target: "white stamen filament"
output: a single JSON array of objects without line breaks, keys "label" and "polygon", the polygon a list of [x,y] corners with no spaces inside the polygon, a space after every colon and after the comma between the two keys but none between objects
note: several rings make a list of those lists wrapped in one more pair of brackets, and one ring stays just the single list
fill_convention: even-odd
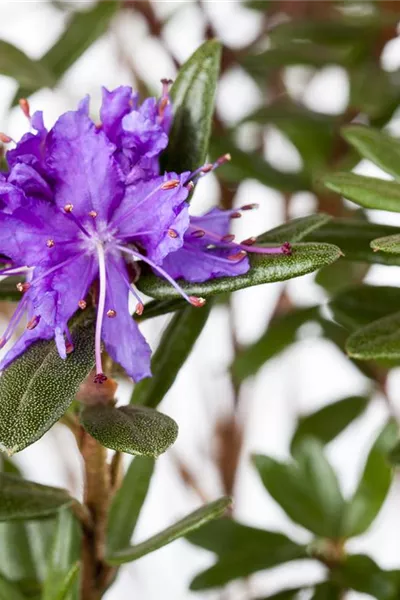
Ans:
[{"label": "white stamen filament", "polygon": [[99,270],[99,296],[97,310],[95,340],[96,373],[99,375],[103,374],[101,355],[101,335],[104,316],[106,295],[106,268],[104,248],[101,242],[97,242],[96,246],[98,258]]}]

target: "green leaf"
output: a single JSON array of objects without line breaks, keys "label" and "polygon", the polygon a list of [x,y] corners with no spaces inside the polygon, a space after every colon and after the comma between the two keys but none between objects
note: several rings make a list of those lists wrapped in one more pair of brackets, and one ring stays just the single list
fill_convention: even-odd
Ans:
[{"label": "green leaf", "polygon": [[19,519],[40,518],[50,516],[58,511],[62,506],[66,506],[72,503],[72,499],[67,492],[61,489],[45,486],[27,481],[18,476],[9,474],[0,473],[0,521],[6,521]]},{"label": "green leaf", "polygon": [[202,308],[188,306],[174,315],[163,335],[152,360],[152,369],[153,377],[140,381],[135,387],[131,399],[131,403],[155,407],[159,404],[173,384],[180,369],[189,355],[208,318],[211,308],[211,302]]},{"label": "green leaf", "polygon": [[397,311],[400,305],[400,289],[396,287],[382,286],[374,286],[366,284],[355,286],[346,289],[333,298],[329,304],[331,310],[335,319],[346,328],[351,329],[356,329],[361,327]]},{"label": "green leaf", "polygon": [[111,554],[128,546],[132,537],[144,502],[148,491],[155,464],[153,459],[146,457],[137,457],[132,461],[120,487],[113,500],[109,514],[107,525],[107,554]]},{"label": "green leaf", "polygon": [[0,73],[12,78],[29,89],[33,89],[40,85],[40,87],[52,87],[55,82],[51,73],[40,62],[30,59],[24,52],[7,42],[0,40]]},{"label": "green leaf", "polygon": [[353,555],[347,557],[345,561],[333,567],[330,575],[333,581],[343,588],[349,588],[368,595],[378,600],[398,600],[400,589],[400,571],[386,571],[381,569],[370,557],[363,555]]},{"label": "green leaf", "polygon": [[35,343],[6,369],[0,380],[0,448],[12,454],[25,448],[37,440],[65,413],[72,401],[81,383],[90,372],[94,365],[94,312],[87,310],[73,321],[70,328],[75,350],[64,361],[59,355],[54,341],[43,341]]},{"label": "green leaf", "polygon": [[299,328],[305,323],[316,318],[317,311],[316,307],[297,309],[285,315],[272,319],[265,332],[259,340],[238,352],[231,366],[232,373],[236,381],[242,381],[248,377],[255,375],[258,371],[267,361],[276,356],[296,341]]},{"label": "green leaf", "polygon": [[362,534],[368,529],[379,513],[388,493],[392,480],[393,474],[393,470],[387,458],[388,450],[392,447],[397,435],[397,427],[395,423],[391,422],[383,429],[370,451],[366,462],[365,467],[357,488],[352,498],[348,502],[343,515],[341,530],[343,537],[352,537]]},{"label": "green leaf", "polygon": [[302,441],[308,437],[313,437],[319,440],[322,444],[326,444],[333,440],[340,433],[354,420],[361,415],[368,405],[369,398],[361,396],[352,396],[343,399],[324,407],[317,411],[306,416],[300,417],[297,427],[293,435],[291,443],[291,451],[294,455],[297,449],[301,448]]},{"label": "green leaf", "polygon": [[293,560],[308,558],[306,548],[297,544],[281,533],[271,532],[246,526],[226,518],[210,523],[199,530],[187,536],[189,542],[218,554],[218,562],[210,568],[196,576],[189,587],[193,590],[201,590],[216,587],[220,587],[233,580],[245,577],[258,571],[274,567]]},{"label": "green leaf", "polygon": [[[251,286],[279,281],[283,281],[309,273],[335,261],[341,256],[341,250],[337,247],[330,244],[324,244],[301,243],[293,246],[291,255],[251,255],[250,260],[251,267],[247,273],[232,277],[223,277],[209,280],[203,283],[191,283],[179,280],[180,285],[188,294],[207,298],[222,293],[231,292]],[[145,275],[140,278],[138,285],[141,291],[156,298],[163,299],[176,297],[178,293],[175,289],[163,280],[153,275]]]},{"label": "green leaf", "polygon": [[346,349],[349,355],[360,360],[400,360],[400,311],[377,320],[362,328],[354,332],[347,340]]},{"label": "green leaf", "polygon": [[16,286],[22,279],[19,277],[10,276],[0,281],[0,301],[12,301],[19,302],[21,298],[21,293],[17,290]]},{"label": "green leaf", "polygon": [[315,277],[315,283],[320,286],[330,295],[337,294],[350,286],[363,281],[369,271],[370,265],[366,263],[361,263],[345,260],[343,261],[338,261],[318,271]]},{"label": "green leaf", "polygon": [[187,301],[182,298],[178,298],[171,300],[163,300],[165,301],[155,300],[151,301],[145,304],[143,314],[138,316],[135,312],[134,318],[139,322],[173,312],[175,312],[182,309],[187,308]]},{"label": "green leaf", "polygon": [[400,185],[398,182],[363,176],[352,173],[339,173],[331,174],[324,178],[325,185],[330,189],[342,195],[346,198],[365,208],[400,212]]},{"label": "green leaf", "polygon": [[270,494],[292,520],[319,536],[336,538],[344,503],[338,484],[336,476],[323,454],[323,446],[316,440],[308,437],[298,449],[296,453],[297,463],[280,463],[270,457],[258,455],[254,457],[254,462],[264,485]]},{"label": "green leaf", "polygon": [[147,540],[139,544],[124,549],[114,553],[106,557],[106,561],[112,565],[118,565],[136,560],[141,557],[162,547],[198,528],[202,526],[208,522],[221,516],[231,504],[232,500],[228,497],[223,497],[204,506],[203,506],[165,530],[153,536]]},{"label": "green leaf", "polygon": [[124,406],[117,408],[106,406],[97,405],[86,407],[81,414],[81,423],[87,432],[104,446],[111,449],[131,454],[156,457],[163,453],[175,442],[178,432],[178,427],[173,419],[151,408],[140,406]]},{"label": "green leaf", "polygon": [[396,178],[400,177],[400,141],[376,129],[359,125],[349,125],[342,128],[342,135],[363,157],[370,160],[388,173],[392,175]]},{"label": "green leaf", "polygon": [[291,220],[275,228],[264,233],[257,237],[257,243],[283,243],[287,241],[291,243],[300,242],[314,231],[320,228],[333,219],[330,215],[323,213],[319,213]]},{"label": "green leaf", "polygon": [[258,598],[255,600],[297,600],[299,597],[300,592],[305,588],[301,588],[297,587],[298,588],[293,588],[284,590],[275,594],[269,595],[262,598]]},{"label": "green leaf", "polygon": [[174,112],[174,118],[169,138],[169,145],[162,159],[162,170],[181,172],[187,170],[192,171],[204,164],[206,159],[214,109],[215,96],[219,72],[221,52],[221,44],[215,40],[204,42],[181,68],[177,78],[171,89],[171,96]]},{"label": "green leaf", "polygon": [[379,251],[392,254],[400,254],[400,236],[399,234],[393,235],[376,239],[372,241],[370,245],[374,252]]},{"label": "green leaf", "polygon": [[9,581],[7,579],[0,575],[0,600],[26,600],[26,597],[20,592],[19,588],[16,584]]},{"label": "green leaf", "polygon": [[319,584],[316,586],[313,594],[310,600],[342,600],[343,596],[343,590],[332,582],[327,581]]}]

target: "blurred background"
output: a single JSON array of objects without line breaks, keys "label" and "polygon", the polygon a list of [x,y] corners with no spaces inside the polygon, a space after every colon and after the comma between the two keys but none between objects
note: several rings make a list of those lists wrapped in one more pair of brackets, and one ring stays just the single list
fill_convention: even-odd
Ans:
[{"label": "blurred background", "polygon": [[[32,111],[43,110],[48,128],[62,112],[74,108],[84,95],[91,94],[93,115],[98,113],[102,85],[110,89],[120,85],[131,85],[143,94],[159,94],[161,77],[174,78],[180,65],[206,38],[217,37],[225,44],[211,153],[232,153],[232,165],[203,179],[196,190],[192,211],[199,214],[216,205],[233,206],[256,202],[261,206],[234,223],[234,232],[241,239],[261,233],[290,219],[321,211],[343,217],[355,207],[318,187],[318,174],[325,169],[346,163],[346,149],[340,139],[338,128],[361,114],[364,120],[400,133],[400,41],[397,26],[400,2],[262,1],[159,1],[92,2],[0,0],[0,39],[16,46],[31,59],[51,62],[57,77],[51,89],[37,81],[38,91],[23,88],[8,70],[6,56],[0,56],[0,100],[0,130],[17,139],[26,131],[27,123],[19,108],[12,107],[16,96],[29,94]],[[307,542],[310,534],[293,524],[266,493],[249,458],[256,451],[281,459],[289,457],[289,442],[299,417],[349,395],[372,395],[367,410],[327,447],[327,455],[337,472],[345,496],[353,492],[367,452],[389,414],[400,414],[400,371],[392,368],[380,392],[314,322],[304,322],[282,353],[276,348],[262,355],[238,377],[229,370],[236,354],[262,337],[271,319],[299,307],[326,305],[330,293],[361,279],[369,283],[393,285],[400,283],[400,267],[344,265],[311,276],[236,292],[229,301],[215,307],[204,331],[161,407],[179,423],[180,433],[175,446],[159,459],[135,538],[136,542],[163,528],[203,503],[226,493],[234,494],[234,518],[243,523],[285,533],[300,542]],[[288,587],[321,580],[323,569],[314,563],[295,563],[255,574],[244,582],[230,584],[224,591],[197,593],[187,591],[193,576],[213,563],[213,555],[184,541],[180,541],[123,568],[115,586],[106,596],[107,600],[158,599],[250,600]],[[39,482],[67,487],[74,495],[82,496],[81,463],[69,430],[58,425],[31,447],[15,457],[26,475]],[[384,568],[398,567],[400,552],[400,488],[395,482],[379,516],[368,533],[350,542],[351,551],[367,553]],[[158,317],[142,324],[146,335],[155,349],[169,317]],[[373,211],[370,219],[400,226],[397,215]],[[354,166],[359,173],[388,177],[365,161]],[[118,401],[127,402],[130,391],[129,381],[119,380]],[[72,27],[79,12],[88,13],[82,28]],[[340,19],[351,21],[352,31],[334,25]],[[58,55],[50,52],[60,39],[64,40]],[[9,317],[11,307],[2,305],[2,320]],[[351,592],[348,598],[368,597]]]}]

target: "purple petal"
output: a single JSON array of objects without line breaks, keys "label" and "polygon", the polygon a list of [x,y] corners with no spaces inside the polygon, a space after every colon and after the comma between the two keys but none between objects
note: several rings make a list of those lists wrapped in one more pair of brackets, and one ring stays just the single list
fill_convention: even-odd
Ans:
[{"label": "purple petal", "polygon": [[[228,234],[230,230],[232,211],[224,210],[218,208],[214,208],[201,216],[191,216],[190,220],[191,230],[199,229],[205,231],[206,235],[202,238],[197,238],[198,242],[197,243],[201,245],[208,245],[212,243],[207,235],[207,231],[217,236],[222,237]],[[190,233],[188,230],[188,235],[190,238]]]},{"label": "purple petal", "polygon": [[12,168],[8,178],[8,182],[17,186],[24,190],[25,195],[42,199],[52,199],[52,192],[49,185],[36,169],[29,165],[22,163],[18,163]]},{"label": "purple petal", "polygon": [[0,205],[3,210],[7,213],[11,213],[21,206],[24,206],[27,202],[25,195],[20,189],[4,180],[0,180]]},{"label": "purple petal", "polygon": [[103,99],[100,111],[100,116],[103,129],[107,136],[113,143],[117,143],[122,129],[122,120],[124,116],[128,114],[136,103],[136,98],[132,92],[132,88],[127,86],[121,86],[112,91],[107,90],[104,86],[102,89]]},{"label": "purple petal", "polygon": [[7,161],[11,169],[16,163],[23,163],[28,164],[34,167],[44,176],[45,172],[43,162],[43,148],[45,139],[47,135],[47,131],[44,125],[42,112],[36,112],[32,117],[31,122],[32,128],[38,132],[36,133],[28,133],[23,136],[14,149],[8,151],[6,155]]}]

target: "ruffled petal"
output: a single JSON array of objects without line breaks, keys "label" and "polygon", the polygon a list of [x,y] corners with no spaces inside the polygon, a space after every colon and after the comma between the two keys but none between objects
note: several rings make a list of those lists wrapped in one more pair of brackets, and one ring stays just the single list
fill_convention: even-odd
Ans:
[{"label": "ruffled petal", "polygon": [[123,260],[119,258],[107,262],[107,290],[105,311],[112,310],[116,312],[116,316],[112,318],[105,316],[102,331],[102,338],[106,348],[112,359],[121,365],[130,377],[136,381],[151,376],[150,365],[151,350],[144,337],[140,332],[137,324],[133,319],[129,311],[129,291],[123,275],[128,278]]},{"label": "ruffled petal", "polygon": [[110,92],[103,86],[102,91],[103,98],[100,112],[100,116],[103,130],[113,143],[117,144],[122,130],[122,118],[126,115],[133,109],[137,101],[137,96],[133,95],[132,88],[128,86],[121,86]]},{"label": "ruffled petal", "polygon": [[8,183],[12,184],[23,190],[25,195],[34,198],[52,200],[52,192],[50,186],[38,171],[32,166],[22,163],[17,163],[12,169],[8,178]]},{"label": "ruffled petal", "polygon": [[42,112],[40,111],[34,113],[31,119],[31,125],[34,130],[36,130],[36,133],[28,133],[23,136],[14,149],[8,151],[6,155],[8,165],[12,168],[15,164],[20,163],[28,164],[35,168],[44,176],[45,172],[43,158],[43,151],[45,139],[47,135],[47,130],[44,125]]},{"label": "ruffled petal", "polygon": [[7,213],[11,213],[18,208],[25,205],[27,201],[26,197],[23,191],[19,189],[14,185],[10,184],[5,178],[0,181],[0,207]]},{"label": "ruffled petal", "polygon": [[232,216],[232,211],[219,209],[220,208],[214,208],[201,216],[191,216],[190,221],[191,226],[187,236],[193,240],[190,232],[197,229],[205,231],[206,235],[201,238],[196,238],[196,245],[203,246],[208,246],[215,238],[207,236],[207,232],[209,232],[216,236],[221,237],[229,234]]}]

